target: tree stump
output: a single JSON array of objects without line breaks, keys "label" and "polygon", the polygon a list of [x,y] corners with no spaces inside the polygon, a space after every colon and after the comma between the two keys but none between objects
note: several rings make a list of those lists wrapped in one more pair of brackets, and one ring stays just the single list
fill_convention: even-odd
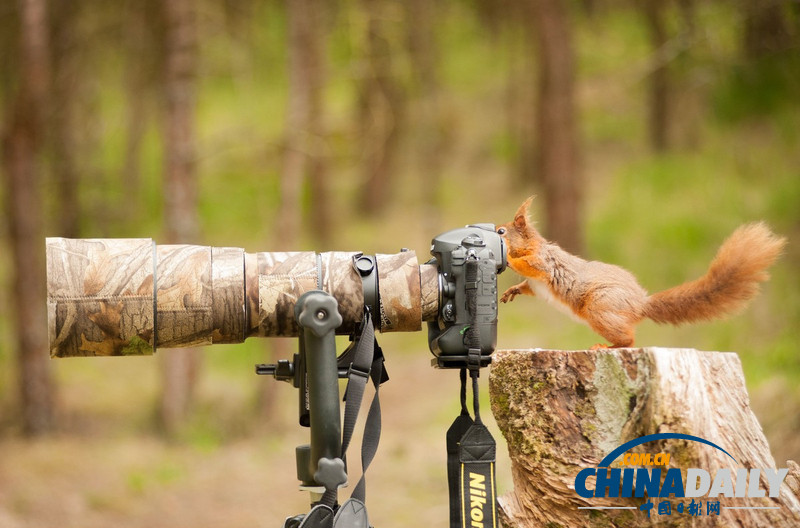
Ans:
[{"label": "tree stump", "polygon": [[[691,349],[646,348],[642,349],[607,349],[592,351],[506,350],[495,353],[490,376],[490,391],[493,413],[509,447],[514,491],[498,499],[501,520],[506,527],[685,526],[787,527],[800,525],[800,472],[797,464],[790,461],[776,465],[759,423],[751,411],[740,361],[735,353],[701,352]],[[762,468],[752,484],[767,492],[765,497],[698,496],[702,504],[699,517],[688,513],[690,498],[667,497],[582,497],[575,491],[576,477],[583,468],[597,468],[601,460],[624,442],[655,433],[678,433],[706,439],[729,453],[689,439],[667,439],[645,443],[626,452],[671,455],[661,474],[662,484],[669,468],[680,468],[683,482],[687,483],[687,468],[703,468],[717,484],[718,471],[729,469],[736,495],[747,487],[738,481],[737,468]],[[778,497],[769,497],[769,481],[764,469],[789,468]],[[646,467],[625,465],[625,457],[620,455],[609,468]],[[659,513],[659,502],[670,502],[671,514]],[[719,501],[720,513],[706,510],[713,501]],[[586,480],[587,489],[595,490],[595,476]],[[639,508],[649,500],[655,505],[649,512]],[[687,510],[676,511],[680,503]]]}]

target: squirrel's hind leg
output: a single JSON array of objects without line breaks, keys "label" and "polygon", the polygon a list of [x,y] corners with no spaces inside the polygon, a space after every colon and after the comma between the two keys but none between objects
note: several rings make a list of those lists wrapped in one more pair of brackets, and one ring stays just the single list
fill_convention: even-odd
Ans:
[{"label": "squirrel's hind leg", "polygon": [[[606,325],[597,321],[589,321],[590,327],[597,333],[609,341],[612,348],[627,348],[633,346],[635,338],[635,332],[634,325],[624,322],[620,322],[616,325]],[[599,345],[595,345],[592,349],[603,348]]]}]

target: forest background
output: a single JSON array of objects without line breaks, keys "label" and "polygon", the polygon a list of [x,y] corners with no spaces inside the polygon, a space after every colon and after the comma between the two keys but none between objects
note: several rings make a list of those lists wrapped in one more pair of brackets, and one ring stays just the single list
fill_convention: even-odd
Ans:
[{"label": "forest background", "polygon": [[[741,223],[763,218],[790,241],[761,294],[744,313],[727,321],[677,328],[642,323],[636,344],[737,351],[742,359],[752,403],[779,463],[800,459],[800,248],[800,10],[797,2],[776,0],[477,0],[450,2],[378,0],[126,0],[19,0],[0,3],[0,125],[3,219],[0,234],[0,527],[278,526],[285,516],[306,510],[307,497],[295,489],[293,447],[306,441],[306,432],[297,426],[294,389],[253,375],[253,364],[292,354],[293,341],[251,340],[242,345],[160,351],[155,358],[48,359],[46,340],[44,237],[151,237],[158,241],[245,247],[246,251],[337,250],[392,253],[408,246],[426,261],[430,239],[441,231],[473,222],[506,222],[526,196],[537,194],[533,215],[548,237],[585,257],[624,265],[652,292],[701,275],[722,239]],[[382,390],[384,424],[381,448],[370,471],[368,505],[375,526],[448,526],[443,434],[458,408],[458,376],[430,369],[425,335],[380,335],[391,379]],[[537,299],[522,298],[500,308],[499,348],[587,348],[599,338]],[[507,461],[500,461],[499,491],[511,487]],[[508,271],[500,277],[501,290],[519,280]]]}]

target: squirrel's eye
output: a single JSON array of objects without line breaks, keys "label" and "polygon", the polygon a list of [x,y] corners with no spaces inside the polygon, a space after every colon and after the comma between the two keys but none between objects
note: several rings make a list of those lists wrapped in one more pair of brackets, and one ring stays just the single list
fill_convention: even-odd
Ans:
[{"label": "squirrel's eye", "polygon": [[506,233],[506,229],[503,227],[501,227],[496,230],[497,234],[502,235]]}]

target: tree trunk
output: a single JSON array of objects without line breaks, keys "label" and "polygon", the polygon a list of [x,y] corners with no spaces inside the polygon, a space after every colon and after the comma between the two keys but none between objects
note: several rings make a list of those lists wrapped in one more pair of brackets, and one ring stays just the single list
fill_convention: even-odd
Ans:
[{"label": "tree trunk", "polygon": [[787,11],[792,8],[791,3],[783,0],[764,0],[757,2],[746,0],[741,4],[744,14],[743,48],[747,58],[756,59],[786,51],[792,48],[796,39],[793,35],[788,23],[792,18],[787,16]]},{"label": "tree trunk", "polygon": [[151,109],[148,103],[152,98],[153,76],[157,69],[154,63],[154,57],[158,55],[159,46],[152,44],[153,34],[149,24],[153,15],[149,8],[150,3],[142,4],[134,2],[126,6],[126,16],[127,22],[124,27],[124,32],[127,60],[125,75],[126,121],[126,133],[121,172],[122,185],[127,197],[125,215],[132,222],[143,221],[143,180],[141,175],[142,163],[142,146],[148,123],[149,113]]},{"label": "tree trunk", "polygon": [[[779,497],[737,498],[701,496],[697,500],[722,503],[719,516],[713,518],[716,526],[797,526],[800,515],[797,487],[799,474],[797,464],[780,461],[777,466],[758,422],[751,411],[739,359],[735,353],[699,352],[695,350],[647,348],[578,351],[512,350],[495,353],[490,379],[490,391],[493,412],[508,444],[515,490],[499,500],[506,527],[563,526],[579,527],[610,526],[650,526],[660,522],[684,525],[709,519],[707,505],[703,505],[701,519],[693,519],[687,511],[677,512],[679,502],[687,506],[691,500],[673,497],[632,498],[582,497],[576,491],[576,477],[581,470],[598,466],[603,458],[623,443],[647,435],[659,433],[681,433],[705,439],[724,449],[735,461],[718,449],[690,440],[665,439],[631,448],[628,453],[669,453],[668,468],[681,468],[686,483],[686,468],[702,468],[714,478],[722,469],[730,469],[733,480],[737,480],[736,468],[761,468],[760,488],[770,491],[764,469],[789,468],[790,473],[781,488]],[[658,502],[671,502],[672,515],[658,514]],[[639,507],[649,499],[655,504],[649,515]],[[618,467],[625,459],[621,454],[611,466]],[[587,489],[595,489],[594,476],[587,481]],[[739,506],[777,509],[733,509]]]},{"label": "tree trunk", "polygon": [[575,84],[574,80],[575,56],[567,4],[558,0],[531,0],[532,19],[538,40],[539,56],[539,88],[537,106],[537,134],[539,145],[538,169],[543,182],[546,211],[546,235],[571,253],[581,254],[583,247],[582,224],[582,191],[583,183],[580,172],[575,103]]},{"label": "tree trunk", "polygon": [[166,236],[170,243],[195,243],[199,234],[197,203],[196,145],[194,117],[197,50],[194,0],[164,0],[166,32],[165,94],[166,98],[165,143],[166,168],[165,203]]},{"label": "tree trunk", "polygon": [[59,235],[70,238],[78,238],[80,229],[80,222],[78,191],[79,182],[76,155],[77,142],[75,113],[77,100],[76,93],[79,76],[75,50],[77,46],[76,25],[77,12],[74,3],[66,0],[59,0],[52,3],[55,22],[53,36],[53,93],[58,105],[53,105],[52,121],[53,125],[53,149],[55,181],[58,195],[58,228]]},{"label": "tree trunk", "polygon": [[[194,113],[195,109],[195,87],[197,50],[194,0],[164,0],[164,14],[166,25],[165,79],[164,83],[165,101],[165,218],[166,238],[169,243],[197,243],[199,234]],[[161,422],[167,433],[174,433],[187,416],[192,400],[200,365],[200,355],[193,349],[178,349],[163,355],[163,393],[160,411]]]},{"label": "tree trunk", "polygon": [[[327,168],[325,156],[322,117],[323,59],[320,31],[322,26],[320,12],[325,6],[317,0],[286,0],[288,30],[288,62],[289,92],[284,159],[280,179],[280,197],[273,241],[278,250],[296,250],[301,233],[302,219],[302,206],[301,193],[304,181],[308,181],[312,202],[310,209],[311,230],[314,234],[318,247],[330,245],[332,219],[327,182]],[[275,384],[267,381],[261,383],[260,412],[265,421],[272,417]],[[279,339],[270,343],[270,354],[273,358],[290,356],[291,341]]]},{"label": "tree trunk", "polygon": [[529,52],[532,37],[532,28],[528,27],[520,37],[523,41],[521,50],[516,43],[512,43],[512,56],[506,95],[508,118],[512,139],[518,151],[516,157],[516,165],[513,169],[513,188],[524,186],[529,189],[542,184],[543,180],[539,165],[537,142],[538,111],[537,102],[539,95],[537,61]]},{"label": "tree trunk", "polygon": [[315,243],[316,251],[328,251],[333,250],[332,243],[332,236],[334,228],[334,218],[328,181],[327,163],[323,154],[321,153],[310,160],[309,181],[309,187],[311,198],[311,209],[309,215],[310,224]]},{"label": "tree trunk", "polygon": [[365,46],[367,56],[363,60],[365,70],[361,74],[361,82],[359,98],[359,118],[362,147],[362,161],[364,174],[362,192],[360,198],[360,208],[366,215],[375,216],[386,206],[390,195],[391,183],[405,110],[405,102],[402,89],[393,73],[391,45],[385,26],[391,18],[383,15],[386,4],[381,0],[363,0],[362,4],[367,18],[367,30]]},{"label": "tree trunk", "polygon": [[45,282],[42,243],[41,165],[38,158],[43,144],[43,125],[50,75],[46,9],[45,0],[24,0],[20,3],[21,27],[19,88],[7,111],[8,120],[2,135],[2,160],[7,180],[6,198],[10,245],[12,252],[11,281],[14,285],[13,300],[23,428],[26,434],[37,435],[46,433],[53,428],[54,387],[49,368],[46,339]]},{"label": "tree trunk", "polygon": [[649,97],[649,119],[648,124],[650,144],[655,152],[665,152],[669,147],[670,107],[669,74],[665,47],[668,40],[665,24],[664,9],[665,5],[662,0],[647,0],[642,3],[642,8],[647,22],[653,55],[656,65],[650,74]]},{"label": "tree trunk", "polygon": [[424,206],[424,225],[426,232],[437,232],[441,230],[441,213],[442,173],[451,142],[447,118],[442,102],[438,71],[440,63],[438,46],[436,40],[436,30],[440,17],[438,12],[440,5],[424,0],[412,0],[405,3],[409,55],[416,79],[418,99],[417,111],[418,119],[416,148],[421,150],[420,163],[417,170],[422,178],[419,182]]},{"label": "tree trunk", "polygon": [[330,236],[330,219],[326,182],[326,171],[322,130],[322,54],[320,36],[320,11],[324,5],[314,0],[290,0],[286,3],[288,23],[288,60],[289,92],[284,159],[280,181],[280,198],[276,226],[276,239],[279,249],[285,250],[298,241],[302,223],[301,191],[304,182],[308,178],[313,196],[312,221],[319,241],[327,243]]},{"label": "tree trunk", "polygon": [[305,42],[296,42],[303,50],[302,57],[294,57],[303,62],[294,66],[304,70],[305,80],[299,75],[293,76],[293,83],[290,88],[292,92],[298,87],[297,83],[304,81],[308,83],[307,91],[301,93],[307,97],[308,112],[306,116],[306,123],[300,125],[301,130],[305,129],[308,140],[307,160],[309,164],[307,168],[311,201],[309,217],[317,251],[330,250],[331,237],[334,230],[331,199],[328,186],[328,168],[324,120],[323,95],[324,79],[323,28],[322,11],[325,7],[324,3],[311,2],[308,11],[302,22],[304,28],[296,38]]}]

